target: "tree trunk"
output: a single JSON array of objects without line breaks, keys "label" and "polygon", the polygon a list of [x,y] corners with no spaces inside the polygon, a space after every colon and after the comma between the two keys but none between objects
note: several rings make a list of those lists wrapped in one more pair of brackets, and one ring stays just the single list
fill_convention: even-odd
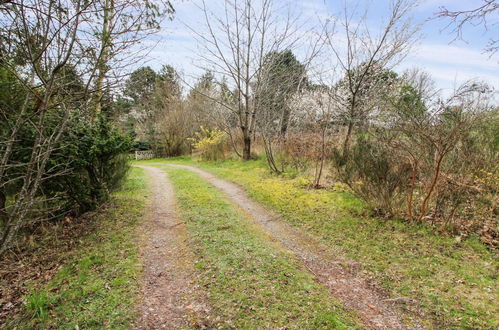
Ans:
[{"label": "tree trunk", "polygon": [[288,128],[290,115],[291,113],[289,108],[285,107],[282,114],[281,120],[280,135],[282,139],[285,139],[286,133]]},{"label": "tree trunk", "polygon": [[[242,157],[242,156],[239,151],[235,142],[232,134],[230,128],[228,128],[227,131],[226,131],[229,137],[233,151],[235,152],[238,157]],[[192,148],[191,150],[191,155],[192,153]]]},{"label": "tree trunk", "polygon": [[6,225],[8,220],[8,214],[6,211],[6,195],[3,190],[4,189],[0,189],[0,224],[2,227]]},{"label": "tree trunk", "polygon": [[243,131],[243,160],[250,160],[251,158],[251,136],[247,131]]},{"label": "tree trunk", "polygon": [[412,160],[411,162],[412,168],[412,172],[410,185],[409,196],[407,203],[407,207],[408,215],[409,219],[413,220],[413,202],[415,186],[417,175],[417,168],[418,164],[416,160]]},{"label": "tree trunk", "polygon": [[273,156],[272,146],[272,142],[271,139],[268,139],[264,136],[262,136],[262,140],[264,144],[267,162],[268,162],[268,165],[272,172],[277,173],[275,174],[280,174],[284,172],[284,168],[281,170],[278,169],[277,165]]},{"label": "tree trunk", "polygon": [[443,152],[439,152],[437,157],[436,162],[433,178],[429,188],[423,201],[422,204],[419,217],[418,216],[418,221],[421,222],[426,212],[427,206],[430,198],[437,184],[439,178],[442,161],[445,155],[445,153]]},{"label": "tree trunk", "polygon": [[321,136],[321,142],[320,161],[318,165],[316,162],[316,166],[314,179],[313,188],[319,188],[320,186],[320,182],[322,175],[324,164],[325,154],[326,150],[325,145],[325,140],[326,130],[327,129],[323,128]]},{"label": "tree trunk", "polygon": [[353,123],[351,120],[348,125],[348,127],[347,131],[343,145],[343,160],[344,158],[345,160],[349,153],[349,149],[350,139],[353,129]]},{"label": "tree trunk", "polygon": [[108,69],[107,69],[109,57],[109,51],[111,40],[111,21],[113,13],[114,5],[114,0],[106,0],[104,9],[103,14],[103,21],[101,41],[101,53],[98,59],[98,73],[95,87],[96,91],[95,94],[95,98],[96,102],[95,107],[94,119],[98,118],[102,111],[102,101],[104,94],[104,82]]}]

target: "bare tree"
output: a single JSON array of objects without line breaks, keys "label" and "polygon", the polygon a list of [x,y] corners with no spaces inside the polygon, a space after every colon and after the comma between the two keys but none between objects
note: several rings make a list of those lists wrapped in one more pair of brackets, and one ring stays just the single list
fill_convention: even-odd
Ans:
[{"label": "bare tree", "polygon": [[216,75],[221,76],[227,83],[234,96],[235,102],[227,103],[220,101],[226,111],[225,119],[234,115],[237,119],[242,136],[243,144],[242,158],[246,160],[251,159],[251,145],[260,109],[255,97],[263,86],[262,81],[262,69],[266,54],[277,52],[291,47],[295,41],[296,33],[294,26],[295,21],[289,16],[280,18],[272,0],[245,1],[224,0],[220,12],[207,6],[206,0],[202,2],[201,10],[203,11],[205,28],[201,29],[192,29],[196,36],[200,46],[201,58],[206,66]]},{"label": "bare tree", "polygon": [[[91,13],[92,2],[86,1],[19,1],[4,5],[1,9],[1,35],[8,33],[8,55],[21,58],[21,66],[9,60],[1,64],[16,77],[17,83],[23,87],[24,99],[20,109],[0,109],[0,115],[9,123],[6,141],[2,141],[0,167],[0,191],[4,194],[8,185],[15,183],[21,186],[3,220],[0,241],[0,255],[8,248],[18,230],[24,225],[30,212],[38,197],[37,194],[41,183],[49,178],[44,174],[59,175],[65,170],[50,168],[48,161],[66,127],[69,117],[75,108],[82,105],[90,90],[84,89],[76,93],[69,88],[74,82],[74,76],[70,76],[68,67],[79,67],[80,72],[91,72],[93,64],[86,56],[86,50],[78,41],[79,31],[85,23],[85,16]],[[20,163],[14,157],[13,148],[21,139],[21,132],[25,126],[34,128],[36,134],[25,161]],[[4,211],[6,205],[0,205]]]},{"label": "bare tree", "polygon": [[274,173],[280,173],[284,171],[284,163],[278,164],[276,157],[285,141],[286,134],[289,128],[292,108],[290,102],[294,94],[298,92],[307,85],[306,66],[298,61],[290,49],[279,53],[275,52],[266,54],[265,59],[263,64],[261,78],[261,86],[258,92],[255,96],[255,101],[260,111],[257,121],[257,127],[262,138],[269,167]]},{"label": "bare tree", "polygon": [[[457,164],[448,158],[459,157],[459,149],[466,145],[474,131],[490,111],[490,102],[493,92],[488,86],[478,82],[468,81],[455,90],[449,98],[442,99],[428,75],[423,72],[414,71],[405,73],[397,82],[396,92],[387,97],[393,101],[388,105],[390,120],[385,122],[385,128],[383,133],[376,136],[380,144],[388,147],[393,158],[410,165],[410,177],[401,197],[406,200],[408,217],[419,221],[428,216],[432,205],[431,213],[436,216],[439,206],[438,195],[442,196],[444,191],[450,188],[443,183],[450,180],[449,176]],[[400,182],[407,180],[400,177]],[[466,160],[457,160],[462,163]]]},{"label": "bare tree", "polygon": [[182,92],[179,75],[172,66],[164,65],[159,75],[153,91],[143,107],[145,117],[142,123],[145,127],[151,146],[156,155],[165,157],[178,156],[185,152],[188,144],[188,140],[193,134],[195,122],[186,111],[185,101],[182,98]]},{"label": "bare tree", "polygon": [[[463,30],[465,27],[470,25],[474,27],[480,26],[487,31],[492,28],[494,28],[498,26],[497,18],[491,18],[496,14],[499,9],[499,3],[495,0],[482,0],[479,6],[477,7],[466,10],[460,10],[456,11],[450,10],[446,7],[440,7],[438,12],[434,15],[438,18],[450,20],[450,21],[446,28],[452,27],[452,31],[456,36],[454,40],[459,39],[463,39]],[[499,39],[495,38],[491,38],[485,47],[485,51],[489,53],[492,57],[499,49]]]},{"label": "bare tree", "polygon": [[[330,88],[325,86],[315,86],[295,94],[291,102],[292,112],[296,122],[294,131],[290,136],[286,144],[288,153],[298,147],[298,150],[290,153],[301,153],[297,157],[303,157],[313,164],[314,177],[311,186],[318,189],[321,185],[321,181],[325,168],[326,161],[330,155],[333,139],[337,138],[335,124],[338,119],[338,110],[335,102],[331,95]],[[308,141],[304,143],[299,141],[304,139]]]},{"label": "bare tree", "polygon": [[467,138],[470,133],[481,119],[483,114],[490,109],[489,101],[491,94],[491,89],[486,85],[470,81],[460,86],[451,97],[445,100],[439,100],[434,103],[433,108],[429,109],[427,118],[423,119],[419,116],[414,117],[405,124],[406,136],[411,136],[418,135],[430,151],[426,153],[430,155],[431,161],[427,165],[430,169],[428,179],[423,182],[424,192],[419,208],[418,221],[421,221],[427,213],[431,199],[437,190],[444,170],[444,161],[452,151],[458,147],[460,142]]},{"label": "bare tree", "polygon": [[121,80],[126,67],[130,66],[131,62],[136,63],[144,53],[144,47],[140,45],[147,37],[159,31],[162,20],[166,17],[174,13],[174,9],[170,1],[164,0],[144,0],[140,1],[130,0],[94,0],[92,16],[88,28],[88,39],[93,41],[91,45],[97,65],[93,74],[95,78],[94,86],[95,90],[94,97],[95,109],[92,117],[96,118],[102,110],[105,93],[110,87]]},{"label": "bare tree", "polygon": [[[390,10],[386,20],[379,29],[372,28],[367,9],[363,12],[358,12],[359,5],[350,5],[344,8],[342,18],[333,17],[324,24],[325,36],[325,49],[334,61],[332,68],[327,71],[330,76],[332,71],[340,76],[341,80],[335,89],[337,101],[342,109],[346,131],[343,143],[343,156],[348,155],[351,137],[355,128],[361,124],[375,108],[371,98],[379,93],[378,87],[384,88],[387,84],[384,70],[389,69],[400,62],[406,55],[417,37],[420,26],[413,24],[410,14],[416,2],[405,0],[393,0],[390,5]],[[352,13],[349,8],[355,8]],[[332,77],[333,82],[338,77]]]},{"label": "bare tree", "polygon": [[[111,87],[101,81],[112,72],[118,74],[131,61],[112,61],[118,58],[126,60],[126,55],[120,54],[124,49],[130,49],[139,42],[144,35],[158,28],[152,23],[157,21],[158,6],[151,1],[143,2],[112,0],[21,0],[0,3],[0,38],[2,42],[0,58],[0,68],[13,77],[9,84],[17,86],[22,102],[11,108],[0,108],[2,127],[0,146],[0,214],[1,221],[0,254],[8,248],[19,230],[37,214],[44,219],[51,216],[49,210],[40,209],[50,204],[41,191],[44,182],[67,173],[65,165],[53,165],[49,158],[60,148],[61,137],[67,131],[69,119],[89,115],[94,118],[101,106],[91,101],[102,102],[103,91]],[[34,138],[25,139],[26,132],[34,132]],[[9,205],[5,205],[10,188]],[[96,22],[104,22],[103,26]]]}]

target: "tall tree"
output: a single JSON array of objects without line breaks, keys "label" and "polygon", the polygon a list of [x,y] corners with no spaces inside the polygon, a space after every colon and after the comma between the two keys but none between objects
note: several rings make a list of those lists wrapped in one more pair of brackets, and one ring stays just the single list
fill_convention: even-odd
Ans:
[{"label": "tall tree", "polygon": [[[121,119],[127,121],[130,126],[134,127],[134,132],[140,141],[146,141],[158,155],[165,153],[160,150],[163,142],[160,136],[163,135],[162,129],[166,126],[162,122],[167,114],[174,108],[177,109],[182,101],[182,90],[178,74],[172,66],[165,65],[157,72],[147,66],[136,69],[125,83],[125,87],[123,93],[129,103],[128,112],[121,114]],[[167,155],[171,155],[168,151]]]},{"label": "tall tree", "polygon": [[[359,128],[368,124],[369,120],[373,119],[379,115],[381,103],[381,99],[387,94],[395,83],[398,76],[396,72],[380,66],[378,63],[362,63],[357,67],[353,68],[336,84],[332,90],[334,92],[335,100],[338,104],[336,118],[337,122],[348,127],[355,127]],[[359,85],[358,89],[353,94],[351,91],[351,85]],[[366,69],[369,64],[370,68]]]},{"label": "tall tree", "polygon": [[[77,131],[76,125],[81,123],[74,118],[96,118],[95,122],[89,125],[89,131],[96,129],[100,135],[84,140],[100,145],[105,156],[100,164],[106,164],[112,157],[107,151],[114,149],[106,143],[111,140],[117,143],[121,141],[99,114],[107,93],[112,86],[109,82],[109,77],[119,75],[131,62],[126,60],[126,55],[137,55],[123,50],[130,49],[159,27],[159,18],[173,10],[168,2],[161,1],[163,8],[158,1],[86,0],[59,1],[55,0],[25,0],[5,2],[0,6],[0,33],[1,47],[0,72],[8,73],[6,84],[8,89],[19,89],[17,94],[23,101],[18,105],[9,101],[10,107],[0,107],[0,116],[2,123],[0,150],[0,207],[3,223],[0,235],[0,255],[7,249],[18,231],[26,224],[35,213],[46,219],[50,209],[42,213],[44,205],[54,205],[55,201],[61,194],[49,196],[44,193],[47,182],[67,175],[73,161],[84,161],[79,159],[62,158],[62,162],[54,161],[55,154],[62,154],[62,144],[68,132]],[[8,211],[4,201],[7,190],[10,194]],[[123,143],[119,153],[123,152],[128,143]],[[108,189],[103,182],[98,182],[99,186]],[[98,173],[95,178],[100,181]]]},{"label": "tall tree", "polygon": [[162,20],[174,13],[174,9],[170,1],[164,0],[144,0],[140,1],[130,0],[93,0],[94,12],[90,33],[93,39],[97,38],[91,47],[95,49],[94,56],[97,64],[96,69],[93,73],[95,80],[95,110],[93,115],[94,119],[101,113],[106,90],[114,83],[113,79],[121,78],[121,72],[132,63],[136,63],[140,54],[142,41],[150,35],[159,31]]},{"label": "tall tree", "polygon": [[[390,69],[405,57],[418,36],[419,26],[412,23],[411,12],[415,5],[414,1],[404,0],[391,0],[389,13],[384,23],[377,29],[370,28],[368,10],[359,13],[360,3],[356,6],[349,5],[345,6],[342,18],[331,17],[324,26],[325,36],[325,51],[330,53],[330,58],[334,60],[331,66],[333,68],[339,67],[339,76],[344,77],[343,87],[338,95],[332,95],[343,109],[342,111],[345,115],[346,131],[343,143],[343,155],[347,156],[349,152],[351,137],[359,121],[358,119],[366,115],[365,108],[362,103],[362,94],[368,89],[373,77],[379,76],[378,70]],[[328,70],[327,76],[330,76],[330,70]]]},{"label": "tall tree", "polygon": [[[36,202],[44,199],[38,195],[42,184],[45,180],[63,173],[64,169],[49,162],[51,156],[55,151],[72,115],[85,106],[87,100],[92,94],[88,72],[93,72],[96,68],[96,64],[89,56],[84,41],[79,38],[88,24],[88,17],[93,14],[91,2],[81,0],[58,2],[50,0],[4,3],[0,9],[0,33],[5,43],[5,51],[2,55],[1,71],[8,73],[7,89],[18,89],[22,102],[11,107],[0,108],[0,114],[3,122],[7,123],[7,129],[2,131],[2,142],[0,146],[0,190],[4,196],[9,187],[16,185],[15,193],[7,216],[4,215],[2,231],[0,235],[0,255],[7,249],[18,231],[28,220],[29,215]],[[27,130],[31,132],[29,137],[25,139]],[[21,156],[19,152],[19,145],[23,146]]]},{"label": "tall tree", "polygon": [[159,76],[155,71],[148,66],[137,69],[131,73],[125,84],[124,95],[130,98],[134,105],[144,103],[154,90]]},{"label": "tall tree", "polygon": [[260,111],[254,97],[262,87],[263,66],[266,54],[287,49],[291,47],[296,38],[296,31],[293,25],[293,20],[289,17],[282,17],[278,25],[278,15],[272,0],[262,0],[256,1],[246,0],[242,1],[224,0],[220,16],[217,10],[213,10],[203,1],[201,6],[204,16],[204,26],[201,30],[197,27],[192,29],[196,35],[202,50],[201,57],[205,65],[228,82],[230,88],[234,90],[235,103],[226,103],[219,101],[227,111],[226,119],[236,116],[242,136],[243,144],[242,158],[246,160],[251,159],[251,148],[252,138],[256,128],[256,121]]},{"label": "tall tree", "polygon": [[258,129],[264,143],[265,152],[269,167],[273,172],[280,173],[285,169],[277,163],[275,155],[278,150],[280,145],[284,143],[289,124],[291,113],[290,101],[293,95],[306,85],[306,67],[298,61],[290,49],[279,52],[273,52],[266,54],[262,68],[261,87],[255,97],[255,101],[260,112],[257,122]]},{"label": "tall tree", "polygon": [[199,78],[188,94],[186,99],[187,107],[197,126],[202,125],[206,127],[210,127],[214,125],[216,121],[216,108],[218,105],[215,100],[218,98],[219,94],[217,83],[212,72],[207,71]]},{"label": "tall tree", "polygon": [[307,85],[306,69],[304,65],[299,62],[291,50],[286,50],[279,52],[273,52],[266,55],[264,61],[262,71],[262,83],[264,86],[256,97],[256,101],[262,110],[261,125],[268,125],[271,123],[278,123],[276,128],[281,138],[285,136],[289,124],[290,114],[290,108],[288,102],[292,95]]}]

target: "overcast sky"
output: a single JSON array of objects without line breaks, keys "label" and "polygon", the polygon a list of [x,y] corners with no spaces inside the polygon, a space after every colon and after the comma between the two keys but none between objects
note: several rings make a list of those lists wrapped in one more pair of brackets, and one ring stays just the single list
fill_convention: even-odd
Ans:
[{"label": "overcast sky", "polygon": [[[469,79],[478,79],[486,81],[499,90],[499,53],[492,58],[482,51],[489,39],[499,35],[499,15],[490,18],[488,32],[481,27],[468,26],[464,31],[463,40],[454,40],[455,36],[450,29],[445,29],[448,21],[431,19],[441,6],[445,6],[451,10],[460,10],[474,8],[480,5],[481,0],[422,0],[413,12],[414,21],[418,23],[424,23],[422,30],[422,38],[415,46],[407,58],[395,69],[400,72],[407,68],[418,67],[430,73],[436,82],[438,87],[447,92],[460,83]],[[196,5],[197,0],[174,1],[176,12],[173,21],[165,21],[161,32],[150,43],[155,46],[148,56],[147,64],[157,70],[164,64],[170,64],[187,77],[198,77],[202,72],[196,65],[199,61],[196,40],[185,25],[195,28],[199,26],[202,19],[201,12]],[[318,20],[326,15],[333,15],[339,12],[343,5],[358,2],[351,0],[307,0],[289,2],[294,9],[310,22]],[[390,0],[360,0],[360,4],[370,6],[369,18],[375,30],[377,21],[387,14],[387,5]],[[207,3],[212,4],[221,0],[207,0]],[[286,0],[275,0],[280,4]]]}]

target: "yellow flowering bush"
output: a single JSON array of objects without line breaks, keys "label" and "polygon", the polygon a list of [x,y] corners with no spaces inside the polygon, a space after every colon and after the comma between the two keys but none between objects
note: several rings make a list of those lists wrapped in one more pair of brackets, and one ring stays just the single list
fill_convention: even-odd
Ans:
[{"label": "yellow flowering bush", "polygon": [[226,139],[226,133],[218,129],[211,129],[205,128],[201,126],[199,131],[195,133],[195,135],[193,146],[203,160],[219,160],[224,159],[224,147]]}]

